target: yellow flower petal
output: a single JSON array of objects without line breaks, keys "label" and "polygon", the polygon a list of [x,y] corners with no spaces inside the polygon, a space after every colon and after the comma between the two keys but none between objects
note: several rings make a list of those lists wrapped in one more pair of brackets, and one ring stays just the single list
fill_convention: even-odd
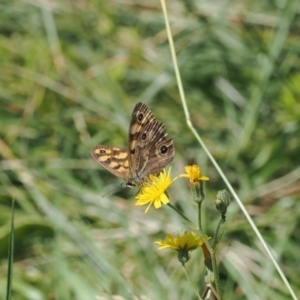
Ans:
[{"label": "yellow flower petal", "polygon": [[161,207],[161,202],[156,200],[155,202],[154,200],[154,207],[157,209]]},{"label": "yellow flower petal", "polygon": [[[202,247],[205,259],[210,259],[210,253],[206,246],[202,237],[196,235],[195,231],[186,231],[182,234],[178,234],[174,236],[167,232],[167,236],[166,236],[165,240],[161,240],[154,242],[159,245],[159,249],[164,249],[168,248],[176,250],[178,253],[178,260],[184,265],[190,258],[189,251],[193,251],[199,247]],[[209,238],[206,236],[207,240]]]},{"label": "yellow flower petal", "polygon": [[161,240],[154,242],[159,245],[159,249],[161,249],[170,248],[178,251],[180,250],[191,251],[196,249],[204,244],[204,240],[193,231],[186,231],[182,234],[178,234],[174,236],[168,232],[166,237],[165,240]]},{"label": "yellow flower petal", "polygon": [[143,205],[148,204],[145,214],[149,209],[152,204],[153,204],[155,208],[160,208],[162,204],[166,204],[170,202],[166,194],[166,191],[177,178],[171,179],[170,174],[171,167],[167,173],[165,169],[157,176],[150,174],[149,177],[149,182],[146,182],[141,188],[139,193],[136,197],[136,205]]},{"label": "yellow flower petal", "polygon": [[164,204],[168,204],[170,202],[167,196],[165,195],[167,194],[162,194],[161,198],[161,202]]},{"label": "yellow flower petal", "polygon": [[199,166],[195,165],[189,165],[185,167],[186,174],[181,174],[180,177],[185,177],[189,178],[191,183],[195,183],[196,182],[209,180],[209,177],[201,175],[201,170]]}]

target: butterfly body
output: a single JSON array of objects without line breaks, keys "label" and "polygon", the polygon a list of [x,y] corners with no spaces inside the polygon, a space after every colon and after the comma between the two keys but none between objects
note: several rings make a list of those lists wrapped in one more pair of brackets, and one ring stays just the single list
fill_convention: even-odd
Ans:
[{"label": "butterfly body", "polygon": [[132,114],[129,130],[129,143],[128,148],[120,148],[101,145],[97,146],[91,151],[91,155],[104,167],[116,176],[126,181],[128,187],[135,186],[141,186],[146,181],[149,174],[157,174],[168,164],[172,162],[175,152],[175,148],[172,139],[168,137],[163,123],[155,119],[152,113],[146,104],[140,102],[136,104]]}]

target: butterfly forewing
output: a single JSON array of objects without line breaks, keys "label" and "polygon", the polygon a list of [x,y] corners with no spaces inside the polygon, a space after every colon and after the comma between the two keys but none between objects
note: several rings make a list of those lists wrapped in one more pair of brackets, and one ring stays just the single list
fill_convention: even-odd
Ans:
[{"label": "butterfly forewing", "polygon": [[104,167],[116,176],[128,182],[130,176],[129,167],[128,151],[127,148],[110,147],[108,146],[100,145],[93,148],[91,154],[95,159],[98,162]]},{"label": "butterfly forewing", "polygon": [[137,103],[132,113],[129,131],[129,144],[128,149],[104,146],[96,146],[91,152],[93,157],[103,166],[115,175],[127,181],[128,186],[136,185],[141,186],[149,174],[154,174],[158,173],[168,164],[172,162],[175,152],[175,148],[172,139],[167,137],[167,133],[165,129],[164,124],[156,120],[147,105],[143,103]]}]

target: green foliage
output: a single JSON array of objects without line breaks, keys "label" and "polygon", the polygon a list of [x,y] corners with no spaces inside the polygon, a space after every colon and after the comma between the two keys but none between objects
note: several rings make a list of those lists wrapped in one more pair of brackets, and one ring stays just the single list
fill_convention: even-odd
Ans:
[{"label": "green foliage", "polygon": [[[15,199],[15,259],[12,286],[12,299],[94,299],[95,295],[106,297],[117,294],[127,299],[144,295],[151,299],[193,299],[194,295],[181,271],[176,255],[170,251],[158,251],[153,241],[164,238],[167,230],[175,234],[185,227],[166,207],[157,211],[152,208],[145,216],[144,209],[134,206],[135,190],[119,189],[101,197],[121,182],[90,159],[89,151],[98,143],[125,147],[131,111],[138,100],[147,103],[158,120],[163,121],[176,146],[176,153],[172,170],[174,175],[184,172],[183,165],[196,162],[211,179],[206,185],[206,210],[212,210],[217,190],[224,189],[224,184],[187,128],[178,93],[160,3],[146,0],[138,3],[127,1],[49,1],[50,8],[45,6],[48,2],[2,1],[0,5],[0,238],[0,299],[5,299],[9,237],[11,225],[11,200]],[[192,120],[211,152],[220,164],[272,249],[296,293],[300,293],[298,274],[300,267],[298,256],[300,208],[299,201],[299,142],[300,112],[299,5],[294,1],[195,2],[187,1],[168,1],[168,9],[184,87]],[[228,210],[222,241],[218,246],[222,284],[225,299],[289,299],[286,289],[258,244],[254,234],[236,205],[232,203]],[[183,180],[178,180],[170,191],[176,205],[193,218],[194,210],[188,187]],[[193,281],[197,282],[200,290],[204,289],[204,266],[194,252],[186,267]],[[203,220],[208,232],[213,232],[218,217],[214,220]]]}]

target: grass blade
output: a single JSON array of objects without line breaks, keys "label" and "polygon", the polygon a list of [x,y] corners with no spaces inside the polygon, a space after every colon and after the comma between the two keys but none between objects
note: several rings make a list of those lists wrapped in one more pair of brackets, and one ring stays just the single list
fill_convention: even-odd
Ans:
[{"label": "grass blade", "polygon": [[9,300],[13,298],[11,298],[12,282],[13,267],[14,247],[14,209],[15,203],[13,199],[12,202],[12,206],[11,225],[10,235],[9,244],[8,261],[8,265],[7,284],[7,288],[6,299]]}]

